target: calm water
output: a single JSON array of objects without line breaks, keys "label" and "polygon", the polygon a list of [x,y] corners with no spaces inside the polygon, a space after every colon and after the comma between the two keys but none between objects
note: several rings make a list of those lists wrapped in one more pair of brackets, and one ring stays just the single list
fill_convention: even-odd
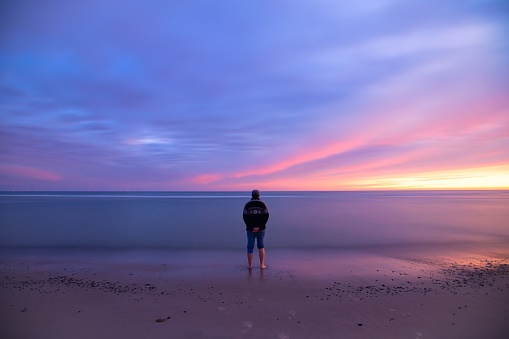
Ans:
[{"label": "calm water", "polygon": [[[0,196],[0,247],[69,247],[207,249],[243,249],[245,245],[245,232],[242,217],[243,205],[250,199],[249,192],[105,192],[98,193],[80,192],[58,192],[18,193],[2,192]],[[268,205],[270,216],[265,243],[272,248],[334,248],[394,244],[501,241],[509,243],[509,191],[407,191],[403,192],[262,192],[262,199]]]}]

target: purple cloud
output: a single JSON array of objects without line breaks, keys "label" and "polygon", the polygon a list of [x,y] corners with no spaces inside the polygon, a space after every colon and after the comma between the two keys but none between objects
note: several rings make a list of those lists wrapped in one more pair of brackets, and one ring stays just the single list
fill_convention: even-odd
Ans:
[{"label": "purple cloud", "polygon": [[[327,181],[340,181],[348,171],[350,185],[382,173],[405,175],[452,169],[444,160],[456,153],[458,170],[509,164],[507,129],[508,88],[507,5],[504,1],[413,1],[304,2],[264,1],[250,4],[233,1],[206,2],[142,1],[69,1],[47,0],[32,4],[22,1],[5,1],[0,7],[0,161],[1,189],[246,189],[254,180],[270,189],[300,189],[290,183],[307,182],[301,187],[327,189]],[[481,134],[479,148],[471,148]],[[312,185],[316,175],[325,178]],[[465,140],[463,148],[455,139]]]}]

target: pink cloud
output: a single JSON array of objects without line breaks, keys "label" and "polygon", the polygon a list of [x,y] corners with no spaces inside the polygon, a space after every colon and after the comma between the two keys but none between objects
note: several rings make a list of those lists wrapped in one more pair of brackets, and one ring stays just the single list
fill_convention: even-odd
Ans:
[{"label": "pink cloud", "polygon": [[58,174],[53,172],[32,167],[17,165],[0,165],[0,173],[6,176],[21,177],[43,181],[50,181],[52,182],[59,181],[63,178]]},{"label": "pink cloud", "polygon": [[351,139],[353,140],[340,141],[327,145],[317,145],[301,151],[301,153],[286,158],[276,163],[265,166],[257,169],[234,174],[233,177],[240,178],[256,175],[264,175],[273,174],[287,169],[293,166],[314,161],[351,150],[363,144],[363,142],[359,139]]},{"label": "pink cloud", "polygon": [[203,174],[205,175],[200,175],[192,178],[191,181],[192,182],[198,184],[209,184],[209,183],[217,181],[223,178],[224,177],[223,175],[215,174]]}]

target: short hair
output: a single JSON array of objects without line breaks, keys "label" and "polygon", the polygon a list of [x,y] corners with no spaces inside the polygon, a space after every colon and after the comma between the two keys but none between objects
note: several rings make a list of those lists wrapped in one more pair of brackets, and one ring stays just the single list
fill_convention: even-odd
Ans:
[{"label": "short hair", "polygon": [[260,194],[259,190],[255,190],[257,189],[251,191],[253,192],[251,193],[252,197],[259,197],[260,195]]}]

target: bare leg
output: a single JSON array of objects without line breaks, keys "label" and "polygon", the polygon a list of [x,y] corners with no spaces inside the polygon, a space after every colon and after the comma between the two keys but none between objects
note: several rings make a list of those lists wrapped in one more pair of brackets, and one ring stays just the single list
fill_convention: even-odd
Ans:
[{"label": "bare leg", "polygon": [[265,254],[265,250],[266,249],[263,248],[259,249],[260,268],[262,269],[266,268],[266,267],[264,263]]},{"label": "bare leg", "polygon": [[248,268],[251,269],[252,269],[253,255],[253,253],[247,253],[248,264]]}]

